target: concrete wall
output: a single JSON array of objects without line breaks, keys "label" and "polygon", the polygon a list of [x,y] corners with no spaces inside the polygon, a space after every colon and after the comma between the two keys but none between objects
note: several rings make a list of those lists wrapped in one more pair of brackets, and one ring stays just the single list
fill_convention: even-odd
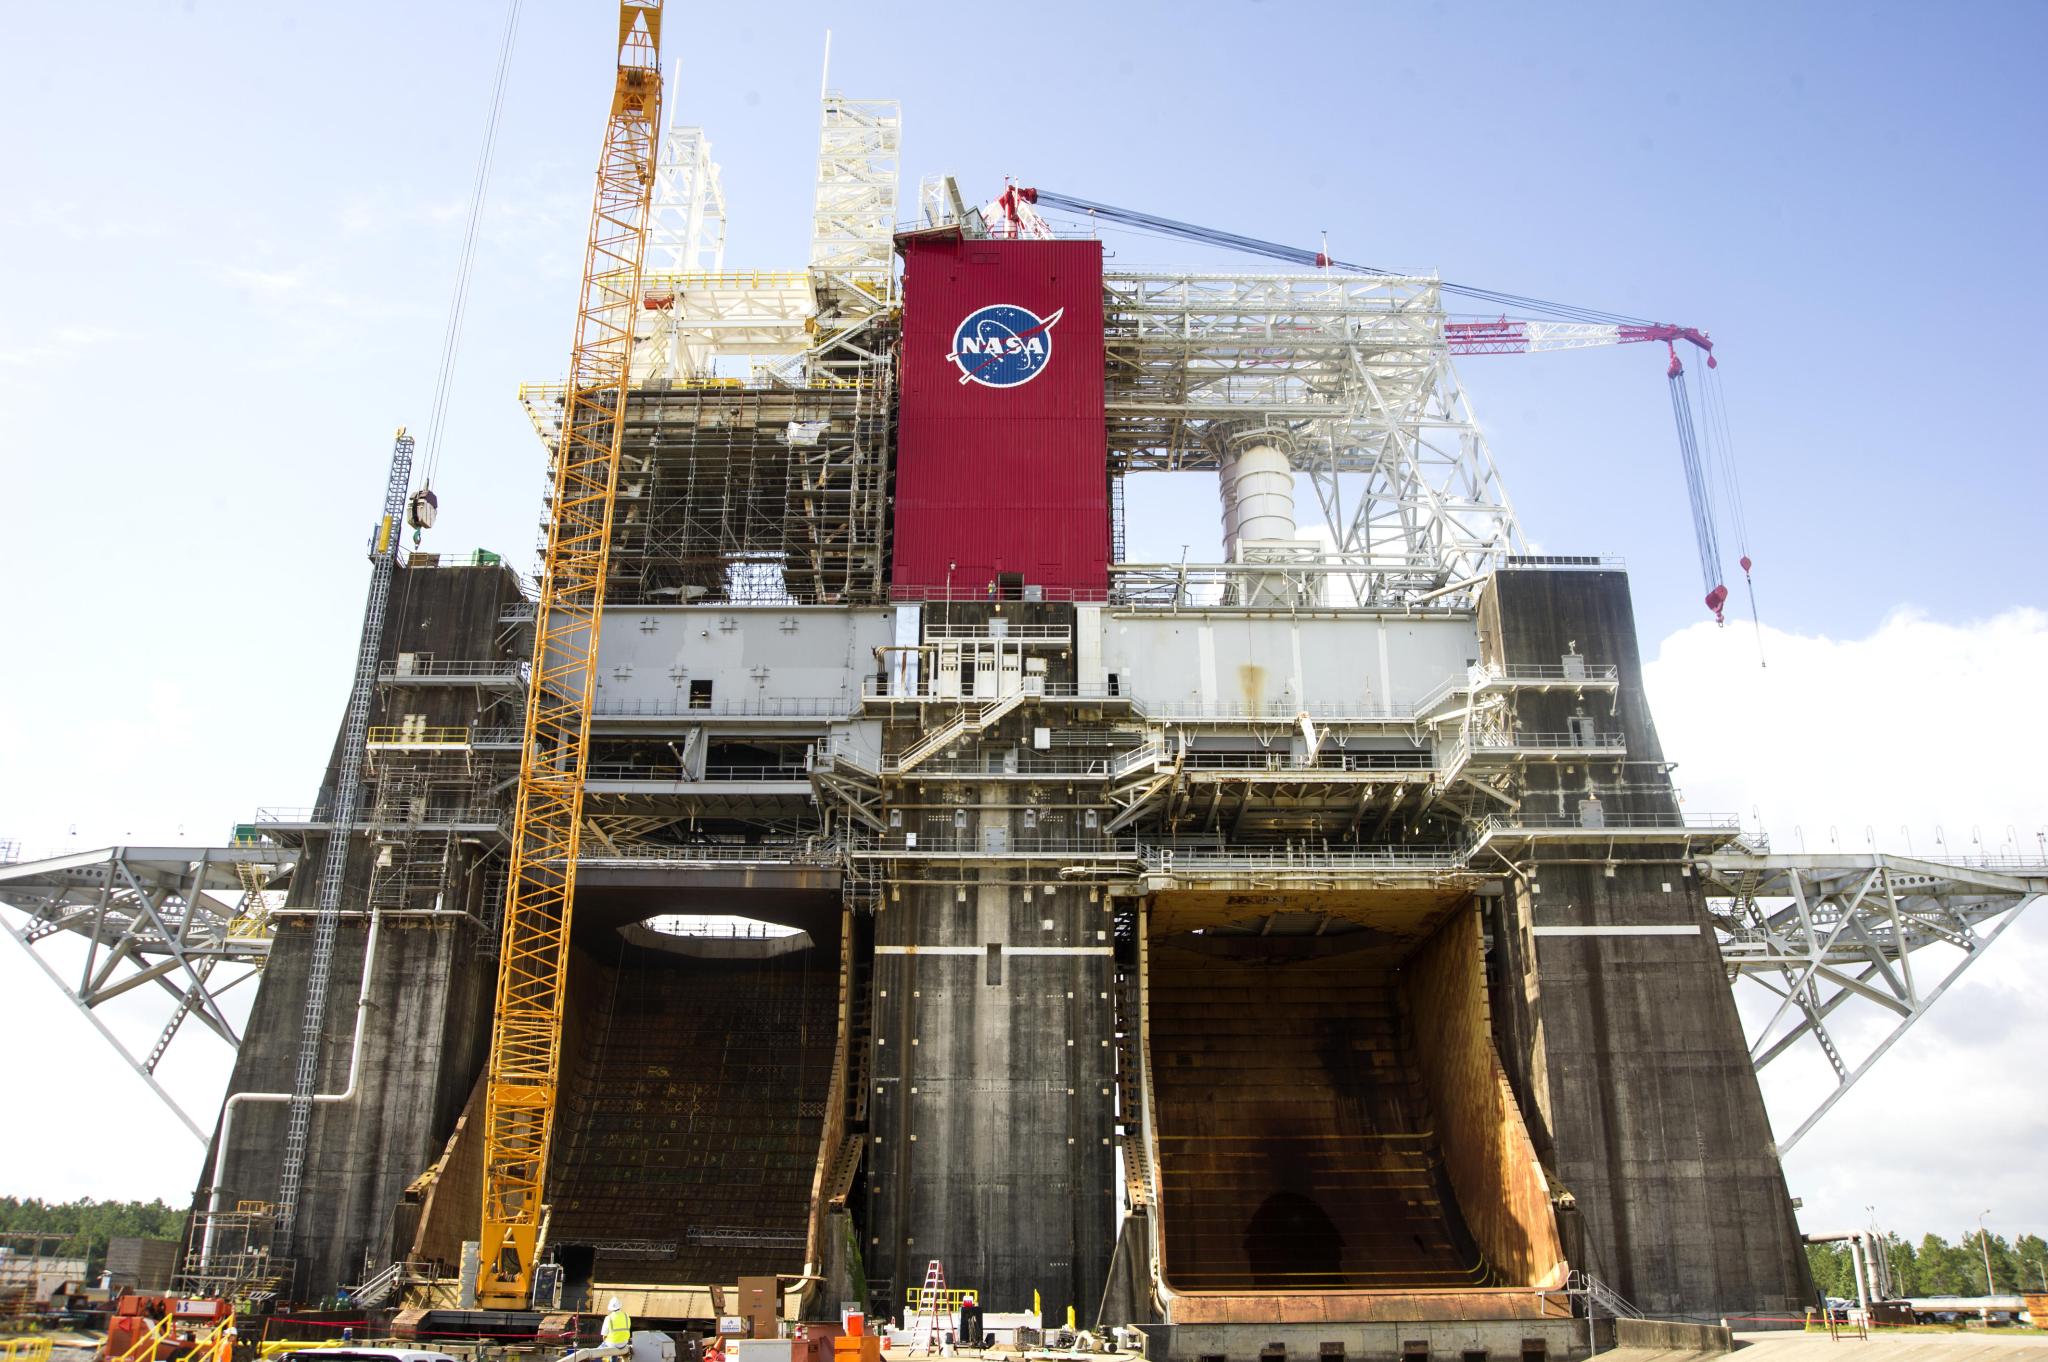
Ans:
[{"label": "concrete wall", "polygon": [[[494,977],[473,925],[457,917],[385,926],[378,946],[355,1101],[315,1105],[294,1241],[273,1251],[296,1259],[298,1292],[309,1299],[325,1296],[338,1284],[359,1281],[366,1250],[381,1263],[410,1247],[391,1243],[394,1210],[407,1185],[437,1159],[485,1058]],[[229,1091],[282,1093],[291,1090],[312,947],[313,925],[301,920],[280,927],[237,1061]],[[232,1120],[219,1201],[229,1211],[241,1200],[274,1201],[278,1194],[286,1125],[285,1102],[241,1103]],[[342,923],[334,957],[317,1093],[339,1093],[346,1085],[368,927],[359,919]],[[212,1166],[210,1149],[198,1196],[204,1205]]]},{"label": "concrete wall", "polygon": [[[1145,1356],[1155,1362],[1194,1362],[1207,1356],[1222,1356],[1229,1362],[1253,1362],[1272,1344],[1284,1348],[1284,1362],[1315,1362],[1324,1343],[1342,1344],[1344,1362],[1387,1362],[1407,1356],[1410,1342],[1420,1343],[1430,1359],[1461,1359],[1475,1350],[1493,1358],[1520,1359],[1531,1341],[1536,1341],[1547,1359],[1569,1359],[1588,1355],[1587,1322],[1573,1319],[1507,1320],[1366,1322],[1338,1321],[1311,1323],[1164,1325],[1143,1327],[1148,1341]],[[1601,1347],[1612,1347],[1612,1340],[1602,1337]]]},{"label": "concrete wall", "polygon": [[[894,862],[875,916],[871,1007],[873,1042],[862,1250],[869,1282],[896,1309],[907,1289],[922,1285],[930,1259],[943,1261],[950,1286],[973,1286],[991,1311],[1028,1310],[1036,1289],[1049,1317],[1092,1320],[1107,1276],[1115,1227],[1111,915],[1108,897],[1056,880],[1056,865],[995,865],[968,861]],[[937,778],[907,781],[889,796],[903,807],[905,828],[942,828],[927,844],[953,840],[980,847],[984,831],[1005,828],[1014,847],[1040,835],[1069,835],[1078,826],[1057,783],[1034,792],[1021,783]],[[1029,744],[1028,726],[1048,721],[1028,705],[974,741],[983,749]],[[1071,623],[1073,607],[1007,603],[1003,616],[1019,625]],[[986,605],[952,606],[949,623],[966,626],[994,613]],[[908,722],[890,729],[892,751],[914,740],[920,729]],[[1070,680],[1072,662],[1053,651],[1049,679]],[[1039,809],[1039,829],[1024,828],[1025,805]],[[968,811],[968,830],[953,832],[954,810]]]},{"label": "concrete wall", "polygon": [[1662,1352],[1692,1352],[1706,1355],[1732,1352],[1735,1347],[1731,1327],[1724,1325],[1713,1325],[1661,1320],[1619,1318],[1613,1322],[1617,1347]]},{"label": "concrete wall", "polygon": [[[1566,1251],[1647,1313],[1705,1318],[1796,1309],[1808,1298],[1804,1260],[1768,1121],[1698,886],[1674,844],[1614,849],[1614,873],[1583,849],[1535,847],[1531,880],[1515,880],[1495,919],[1495,999],[1510,1004],[1495,1033],[1552,1169],[1555,1187],[1574,1198],[1581,1241]],[[1481,630],[1490,659],[1553,665],[1572,642],[1591,665],[1616,664],[1622,685],[1611,724],[1626,734],[1628,765],[1564,764],[1532,775],[1528,812],[1567,811],[1595,791],[1610,813],[1677,814],[1644,695],[1626,579],[1620,573],[1513,571],[1500,573],[1482,614]],[[1523,728],[1555,731],[1582,701],[1561,696],[1521,701]],[[1605,717],[1604,698],[1584,705]],[[1577,935],[1588,927],[1622,934]],[[1533,1008],[1513,1003],[1534,993]]]},{"label": "concrete wall", "polygon": [[[462,843],[443,914],[388,915],[379,940],[355,1101],[315,1104],[294,1240],[271,1251],[297,1261],[296,1293],[314,1299],[360,1279],[366,1250],[381,1263],[409,1249],[412,1226],[395,1222],[394,1211],[407,1185],[437,1159],[485,1061],[496,961],[471,915],[484,911],[482,871],[491,849]],[[444,661],[517,660],[523,647],[499,616],[521,598],[517,576],[503,567],[403,568],[394,575],[381,653],[387,662],[408,651]],[[310,835],[257,993],[229,1088],[230,1093],[288,1093],[293,1083],[311,962],[319,873],[327,837]],[[316,1093],[338,1093],[346,1087],[368,928],[363,912],[370,879],[371,841],[360,834],[351,848],[341,899],[342,919],[332,964]],[[285,1102],[243,1102],[234,1114],[218,1197],[211,1194],[214,1145],[200,1171],[195,1206],[277,1201],[286,1125]],[[388,687],[373,700],[372,725],[397,724],[417,713],[428,726],[516,724],[519,692],[458,687]],[[321,783],[319,802],[330,802],[340,756],[339,734]],[[367,816],[375,790],[365,787],[363,814]]]},{"label": "concrete wall", "polygon": [[[1024,899],[1018,890],[990,876],[959,903],[952,888],[909,887],[880,911],[876,925],[874,1093],[870,1097],[868,1268],[871,1284],[885,1278],[896,1295],[923,1282],[929,1259],[942,1260],[950,1285],[976,1287],[991,1310],[1028,1310],[1034,1289],[1055,1318],[1071,1303],[1081,1321],[1092,1319],[1107,1274],[1114,1227],[1110,959],[1107,902],[1091,903],[1085,890],[1069,887]],[[991,983],[989,945],[997,945],[1000,981]]]}]

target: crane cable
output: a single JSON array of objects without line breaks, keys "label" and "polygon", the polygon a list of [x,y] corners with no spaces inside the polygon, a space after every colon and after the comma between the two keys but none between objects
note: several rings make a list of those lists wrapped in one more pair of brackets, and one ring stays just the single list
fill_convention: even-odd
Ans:
[{"label": "crane cable", "polygon": [[1728,592],[1720,579],[1720,554],[1709,480],[1710,469],[1701,456],[1692,402],[1683,367],[1673,347],[1667,372],[1671,399],[1705,587],[1704,603],[1714,613],[1717,623],[1723,622],[1723,606]]},{"label": "crane cable", "polygon": [[[504,31],[496,68],[489,111],[468,206],[467,223],[449,307],[437,380],[424,439],[423,495],[429,495],[441,452],[454,371],[460,348],[469,285],[492,162],[502,114],[509,67],[522,0],[509,0]],[[415,522],[415,544],[419,538],[419,527]]]},{"label": "crane cable", "polygon": [[[1109,221],[1150,234],[1185,239],[1227,250],[1235,250],[1302,265],[1370,275],[1387,275],[1395,273],[1381,268],[1333,260],[1327,254],[1085,200],[1042,189],[1028,191],[1029,200],[1042,209],[1051,208],[1092,221]],[[1555,319],[1609,325],[1652,325],[1649,319],[1451,282],[1441,282],[1438,287],[1444,292],[1519,311],[1536,313]]]},{"label": "crane cable", "polygon": [[[1709,608],[1720,624],[1728,591],[1722,582],[1714,494],[1718,483],[1736,529],[1761,666],[1765,665],[1747,539],[1747,525],[1725,403],[1718,381],[1717,363],[1710,346],[1698,399],[1698,416],[1674,345],[1665,337],[1670,357],[1668,377]],[[1165,239],[1176,238],[1315,268],[1378,276],[1390,275],[1388,270],[1334,260],[1325,248],[1313,251],[1081,199],[1047,190],[1012,186],[1007,192],[1039,207],[1081,219],[1098,232],[1104,222],[1118,224],[1112,229]],[[1619,327],[1651,327],[1649,319],[1450,282],[1439,282],[1439,291],[1550,319]]]},{"label": "crane cable", "polygon": [[1710,436],[1711,454],[1715,459],[1729,512],[1737,536],[1740,566],[1743,572],[1761,668],[1766,666],[1752,573],[1753,561],[1748,550],[1746,512],[1724,390],[1721,386],[1717,366],[1710,366],[1702,383],[1700,393],[1704,427]]}]

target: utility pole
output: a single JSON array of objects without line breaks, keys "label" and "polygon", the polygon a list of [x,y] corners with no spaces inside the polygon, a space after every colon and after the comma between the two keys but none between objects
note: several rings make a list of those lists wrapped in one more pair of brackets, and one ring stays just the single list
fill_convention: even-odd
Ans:
[{"label": "utility pole", "polygon": [[1986,1274],[1986,1296],[1994,1293],[1991,1264],[1988,1248],[1988,1231],[1985,1227],[1985,1218],[1990,1213],[1988,1209],[1980,1214],[1980,1246],[1983,1256],[1984,1269]]}]

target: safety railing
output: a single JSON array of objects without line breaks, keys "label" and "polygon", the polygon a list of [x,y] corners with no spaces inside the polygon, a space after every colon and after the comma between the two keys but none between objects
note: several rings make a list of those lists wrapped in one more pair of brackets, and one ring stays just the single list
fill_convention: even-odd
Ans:
[{"label": "safety railing", "polygon": [[1509,568],[1527,568],[1601,570],[1625,569],[1626,558],[1614,555],[1557,555],[1513,554],[1503,557],[1502,566]]},{"label": "safety railing", "polygon": [[160,1346],[170,1338],[174,1317],[167,1314],[156,1319],[123,1350],[115,1355],[110,1348],[105,1362],[154,1362]]},{"label": "safety railing", "polygon": [[1591,733],[1578,732],[1509,731],[1499,733],[1475,732],[1470,737],[1475,750],[1514,750],[1555,751],[1574,750],[1615,751],[1625,750],[1625,735],[1619,731]]},{"label": "safety railing", "polygon": [[961,758],[931,758],[918,763],[917,770],[925,776],[937,775],[994,778],[1009,776],[1031,777],[1042,776],[1107,778],[1113,774],[1113,763],[1108,756],[1089,757],[1076,755],[1046,756],[1027,751],[1012,754]]},{"label": "safety railing", "polygon": [[999,584],[972,584],[962,579],[949,585],[925,586],[898,583],[891,586],[888,594],[891,601],[896,603],[983,602],[1055,602],[1104,603],[1111,594],[1103,589],[1054,587],[1031,584],[1020,589]]},{"label": "safety railing", "polygon": [[48,1362],[52,1352],[52,1340],[45,1336],[23,1336],[0,1339],[0,1362]]},{"label": "safety railing", "polygon": [[[970,693],[940,693],[933,688],[935,678],[926,671],[912,682],[889,677],[867,676],[863,678],[861,694],[867,700],[918,702],[972,703],[978,699]],[[1128,704],[1133,702],[1130,696],[1101,683],[1083,684],[1049,680],[1042,683],[1042,690],[1033,693],[1033,699],[1064,700],[1086,700]],[[965,679],[971,685],[971,677]]]},{"label": "safety railing", "polygon": [[1140,844],[1135,850],[1147,871],[1246,869],[1256,871],[1339,869],[1453,870],[1465,867],[1468,848],[1451,844],[1332,846],[1309,844],[1275,847],[1237,847],[1208,843]]},{"label": "safety railing", "polygon": [[[495,805],[464,806],[431,808],[416,818],[408,816],[373,821],[368,815],[363,819],[362,826],[470,827],[477,826],[497,826],[506,811]],[[315,806],[260,806],[256,811],[254,821],[258,826],[322,826],[332,821],[332,810],[325,805]]]},{"label": "safety railing", "polygon": [[807,288],[812,283],[809,271],[722,271],[718,272],[650,272],[644,276],[643,285],[647,292],[696,289],[737,290]]},{"label": "safety railing", "polygon": [[1072,631],[1067,625],[1031,624],[1004,621],[954,622],[941,620],[927,622],[924,631],[927,641],[1025,642],[1066,644],[1072,641]]},{"label": "safety railing", "polygon": [[1568,682],[1601,686],[1618,682],[1618,666],[1611,664],[1580,663],[1534,664],[1526,663],[1485,667],[1486,679],[1493,682],[1525,683]]},{"label": "safety railing", "polygon": [[1166,701],[1134,698],[1131,702],[1135,712],[1145,718],[1155,720],[1239,720],[1292,723],[1303,717],[1319,722],[1338,721],[1385,721],[1408,722],[1415,716],[1411,707],[1378,705],[1367,702],[1320,702],[1305,704],[1282,702],[1255,704],[1246,702]]},{"label": "safety railing", "polygon": [[1474,824],[1475,841],[1495,834],[1525,831],[1609,831],[1734,832],[1740,829],[1740,816],[1732,813],[1692,813],[1677,815],[1665,813],[1621,813],[1603,810],[1596,815],[1523,813],[1489,816]]},{"label": "safety railing", "polygon": [[424,727],[401,726],[372,726],[367,730],[366,741],[369,747],[441,747],[470,745],[471,729],[462,726]]},{"label": "safety railing", "polygon": [[1122,754],[1110,760],[1108,773],[1112,779],[1120,780],[1139,770],[1151,766],[1155,767],[1168,758],[1164,743],[1155,740],[1131,751]]},{"label": "safety railing", "polygon": [[1278,775],[1306,776],[1321,773],[1349,773],[1428,770],[1434,759],[1429,751],[1320,751],[1310,758],[1305,754],[1299,758],[1287,751],[1241,752],[1196,751],[1186,752],[1182,760],[1185,769],[1242,772],[1268,772]]},{"label": "safety railing", "polygon": [[687,782],[720,782],[807,781],[810,775],[807,766],[800,763],[749,765],[712,764],[706,766],[699,775],[678,766],[663,766],[629,763],[590,764],[586,772],[586,779],[592,781],[668,783]]},{"label": "safety railing", "polygon": [[484,683],[524,682],[530,669],[530,662],[498,659],[446,660],[423,658],[402,658],[381,663],[378,670],[380,680],[400,683],[410,680],[464,681],[473,680]]},{"label": "safety railing", "polygon": [[747,700],[718,700],[694,704],[685,696],[652,698],[614,699],[599,698],[593,706],[593,716],[607,718],[636,716],[706,718],[737,717],[814,717],[831,719],[850,717],[854,709],[853,701],[843,696],[817,697],[765,697]]},{"label": "safety railing", "polygon": [[792,843],[726,844],[680,844],[624,843],[607,846],[587,837],[582,843],[578,861],[710,864],[837,865],[842,855],[839,842],[829,839]]},{"label": "safety railing", "polygon": [[847,840],[844,844],[850,858],[916,859],[926,857],[1065,857],[1080,860],[1104,859],[1134,860],[1138,851],[1133,843],[1107,836],[1032,835],[986,841],[971,833],[902,832]]}]

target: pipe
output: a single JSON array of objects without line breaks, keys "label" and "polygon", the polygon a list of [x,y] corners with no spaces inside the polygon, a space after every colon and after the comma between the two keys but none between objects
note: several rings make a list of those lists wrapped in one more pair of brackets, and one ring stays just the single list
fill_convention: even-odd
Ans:
[{"label": "pipe", "polygon": [[1850,1237],[1848,1241],[1852,1258],[1852,1264],[1859,1301],[1859,1323],[1865,1326],[1869,1324],[1869,1295],[1863,1236],[1859,1234]]},{"label": "pipe", "polygon": [[[269,1093],[244,1092],[231,1095],[224,1104],[213,1165],[208,1204],[208,1221],[201,1247],[201,1265],[211,1269],[215,1234],[214,1218],[221,1209],[223,1189],[222,1182],[234,1115],[238,1104],[245,1102],[289,1102],[292,1096],[289,1092]],[[381,931],[381,914],[373,911],[366,940],[346,1086],[340,1093],[312,1095],[312,1103],[346,1103],[356,1096],[361,1067],[360,1060],[378,941]]]}]

